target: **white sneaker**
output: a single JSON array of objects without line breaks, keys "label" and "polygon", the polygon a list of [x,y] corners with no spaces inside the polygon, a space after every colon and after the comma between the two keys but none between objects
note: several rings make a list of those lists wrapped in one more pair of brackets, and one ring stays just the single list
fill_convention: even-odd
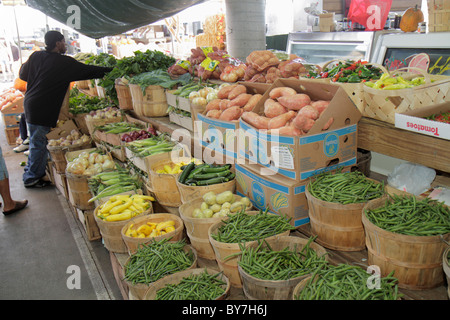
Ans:
[{"label": "white sneaker", "polygon": [[26,144],[22,144],[18,146],[14,148],[13,147],[13,151],[17,153],[23,152],[29,149],[29,146]]},{"label": "white sneaker", "polygon": [[29,138],[27,137],[23,142],[22,144],[27,145],[29,145]]},{"label": "white sneaker", "polygon": [[29,154],[29,150],[28,150],[24,152],[24,155],[28,156]]}]

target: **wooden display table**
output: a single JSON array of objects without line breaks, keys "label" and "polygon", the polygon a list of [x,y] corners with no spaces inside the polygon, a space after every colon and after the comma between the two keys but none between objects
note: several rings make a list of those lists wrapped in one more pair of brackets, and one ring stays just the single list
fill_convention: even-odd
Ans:
[{"label": "wooden display table", "polygon": [[357,144],[358,148],[372,151],[389,156],[419,164],[445,172],[450,172],[450,141],[443,139],[412,132],[397,128],[392,124],[374,119],[363,117],[358,124],[358,140]]}]

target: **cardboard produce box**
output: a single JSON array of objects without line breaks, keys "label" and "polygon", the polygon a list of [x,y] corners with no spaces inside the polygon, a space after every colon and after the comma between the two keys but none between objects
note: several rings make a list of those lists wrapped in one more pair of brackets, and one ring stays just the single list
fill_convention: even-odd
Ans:
[{"label": "cardboard produce box", "polygon": [[[73,120],[61,120],[64,122],[61,124],[57,125],[57,127],[51,129],[51,131],[46,135],[47,139],[52,140],[54,140],[59,139],[63,137],[67,137],[71,132],[73,130],[79,131],[77,126]],[[82,135],[81,133],[80,136]]]},{"label": "cardboard produce box", "polygon": [[[241,118],[239,122],[241,138],[239,138],[238,157],[265,167],[297,182],[308,178],[315,170],[337,164],[343,164],[357,157],[357,124],[361,117],[361,114],[345,91],[338,85],[300,80],[278,79],[263,96],[253,111],[262,115],[264,111],[264,103],[269,97],[270,90],[277,87],[292,87],[299,93],[306,93],[314,100],[326,100],[331,101],[328,107],[315,122],[313,126],[308,133],[300,136],[291,136],[268,134],[266,130],[259,130],[247,123]],[[321,130],[332,117],[333,122],[327,130]]]},{"label": "cardboard produce box", "polygon": [[[237,154],[239,121],[225,121],[206,117],[206,111],[198,113],[196,118],[197,122],[196,132],[199,136],[203,147],[208,147],[222,153],[227,156],[237,159]],[[247,87],[247,93],[254,94],[263,94],[270,88],[270,84],[262,83],[241,82],[241,84]]]},{"label": "cardboard produce box", "polygon": [[12,102],[11,102],[4,106],[1,110],[3,121],[6,129],[18,128],[21,114],[24,112],[23,102],[24,98],[19,98]]},{"label": "cardboard produce box", "polygon": [[[257,209],[265,210],[267,208],[273,213],[284,215],[291,219],[291,225],[298,227],[303,225],[309,223],[308,205],[305,192],[309,180],[305,180],[298,182],[290,180],[279,174],[274,174],[266,168],[253,164],[235,164],[236,176],[236,194],[248,197]],[[345,172],[350,171],[352,166],[356,165],[356,159],[349,161],[342,170]],[[327,168],[315,171],[315,174],[325,171],[332,171],[337,169],[340,165],[334,165]]]},{"label": "cardboard produce box", "polygon": [[435,137],[443,139],[450,140],[450,124],[442,122],[424,119],[426,117],[443,112],[450,112],[450,101],[438,104],[428,106],[402,113],[395,113],[395,127],[410,131]]},{"label": "cardboard produce box", "polygon": [[167,102],[169,106],[175,107],[188,112],[191,112],[191,101],[187,98],[181,97],[172,93],[176,91],[177,90],[166,90],[166,96]]}]

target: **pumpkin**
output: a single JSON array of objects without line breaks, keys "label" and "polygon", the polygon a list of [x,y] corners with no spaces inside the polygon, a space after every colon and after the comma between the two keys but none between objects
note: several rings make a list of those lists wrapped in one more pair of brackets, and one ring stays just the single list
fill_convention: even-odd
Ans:
[{"label": "pumpkin", "polygon": [[14,88],[22,92],[25,92],[27,87],[27,82],[26,82],[19,78],[16,78],[13,85]]},{"label": "pumpkin", "polygon": [[418,8],[418,4],[414,7],[408,8],[404,13],[401,19],[400,24],[400,29],[405,32],[413,32],[417,30],[418,29],[418,25],[419,23],[424,21],[424,17],[423,12]]}]

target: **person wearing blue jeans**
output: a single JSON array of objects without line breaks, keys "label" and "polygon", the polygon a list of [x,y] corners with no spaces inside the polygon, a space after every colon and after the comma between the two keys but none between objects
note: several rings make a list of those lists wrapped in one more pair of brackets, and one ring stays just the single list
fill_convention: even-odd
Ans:
[{"label": "person wearing blue jeans", "polygon": [[24,111],[29,133],[29,151],[28,162],[24,170],[23,178],[24,186],[28,188],[41,187],[51,184],[43,179],[48,158],[47,141],[46,134],[56,125],[65,95],[72,81],[103,78],[106,73],[110,72],[113,68],[102,67],[84,64],[65,54],[67,49],[64,37],[60,32],[52,30],[46,33],[44,37],[46,46],[46,50],[33,52],[28,59],[21,67],[19,74],[19,78],[27,82],[27,89],[24,100]]},{"label": "person wearing blue jeans", "polygon": [[24,169],[23,180],[25,187],[42,187],[50,183],[49,182],[41,179],[46,175],[46,167],[49,156],[49,153],[46,147],[47,145],[47,139],[46,135],[50,132],[51,128],[50,127],[28,124],[28,130],[30,135],[29,140],[29,154],[27,163]]}]

